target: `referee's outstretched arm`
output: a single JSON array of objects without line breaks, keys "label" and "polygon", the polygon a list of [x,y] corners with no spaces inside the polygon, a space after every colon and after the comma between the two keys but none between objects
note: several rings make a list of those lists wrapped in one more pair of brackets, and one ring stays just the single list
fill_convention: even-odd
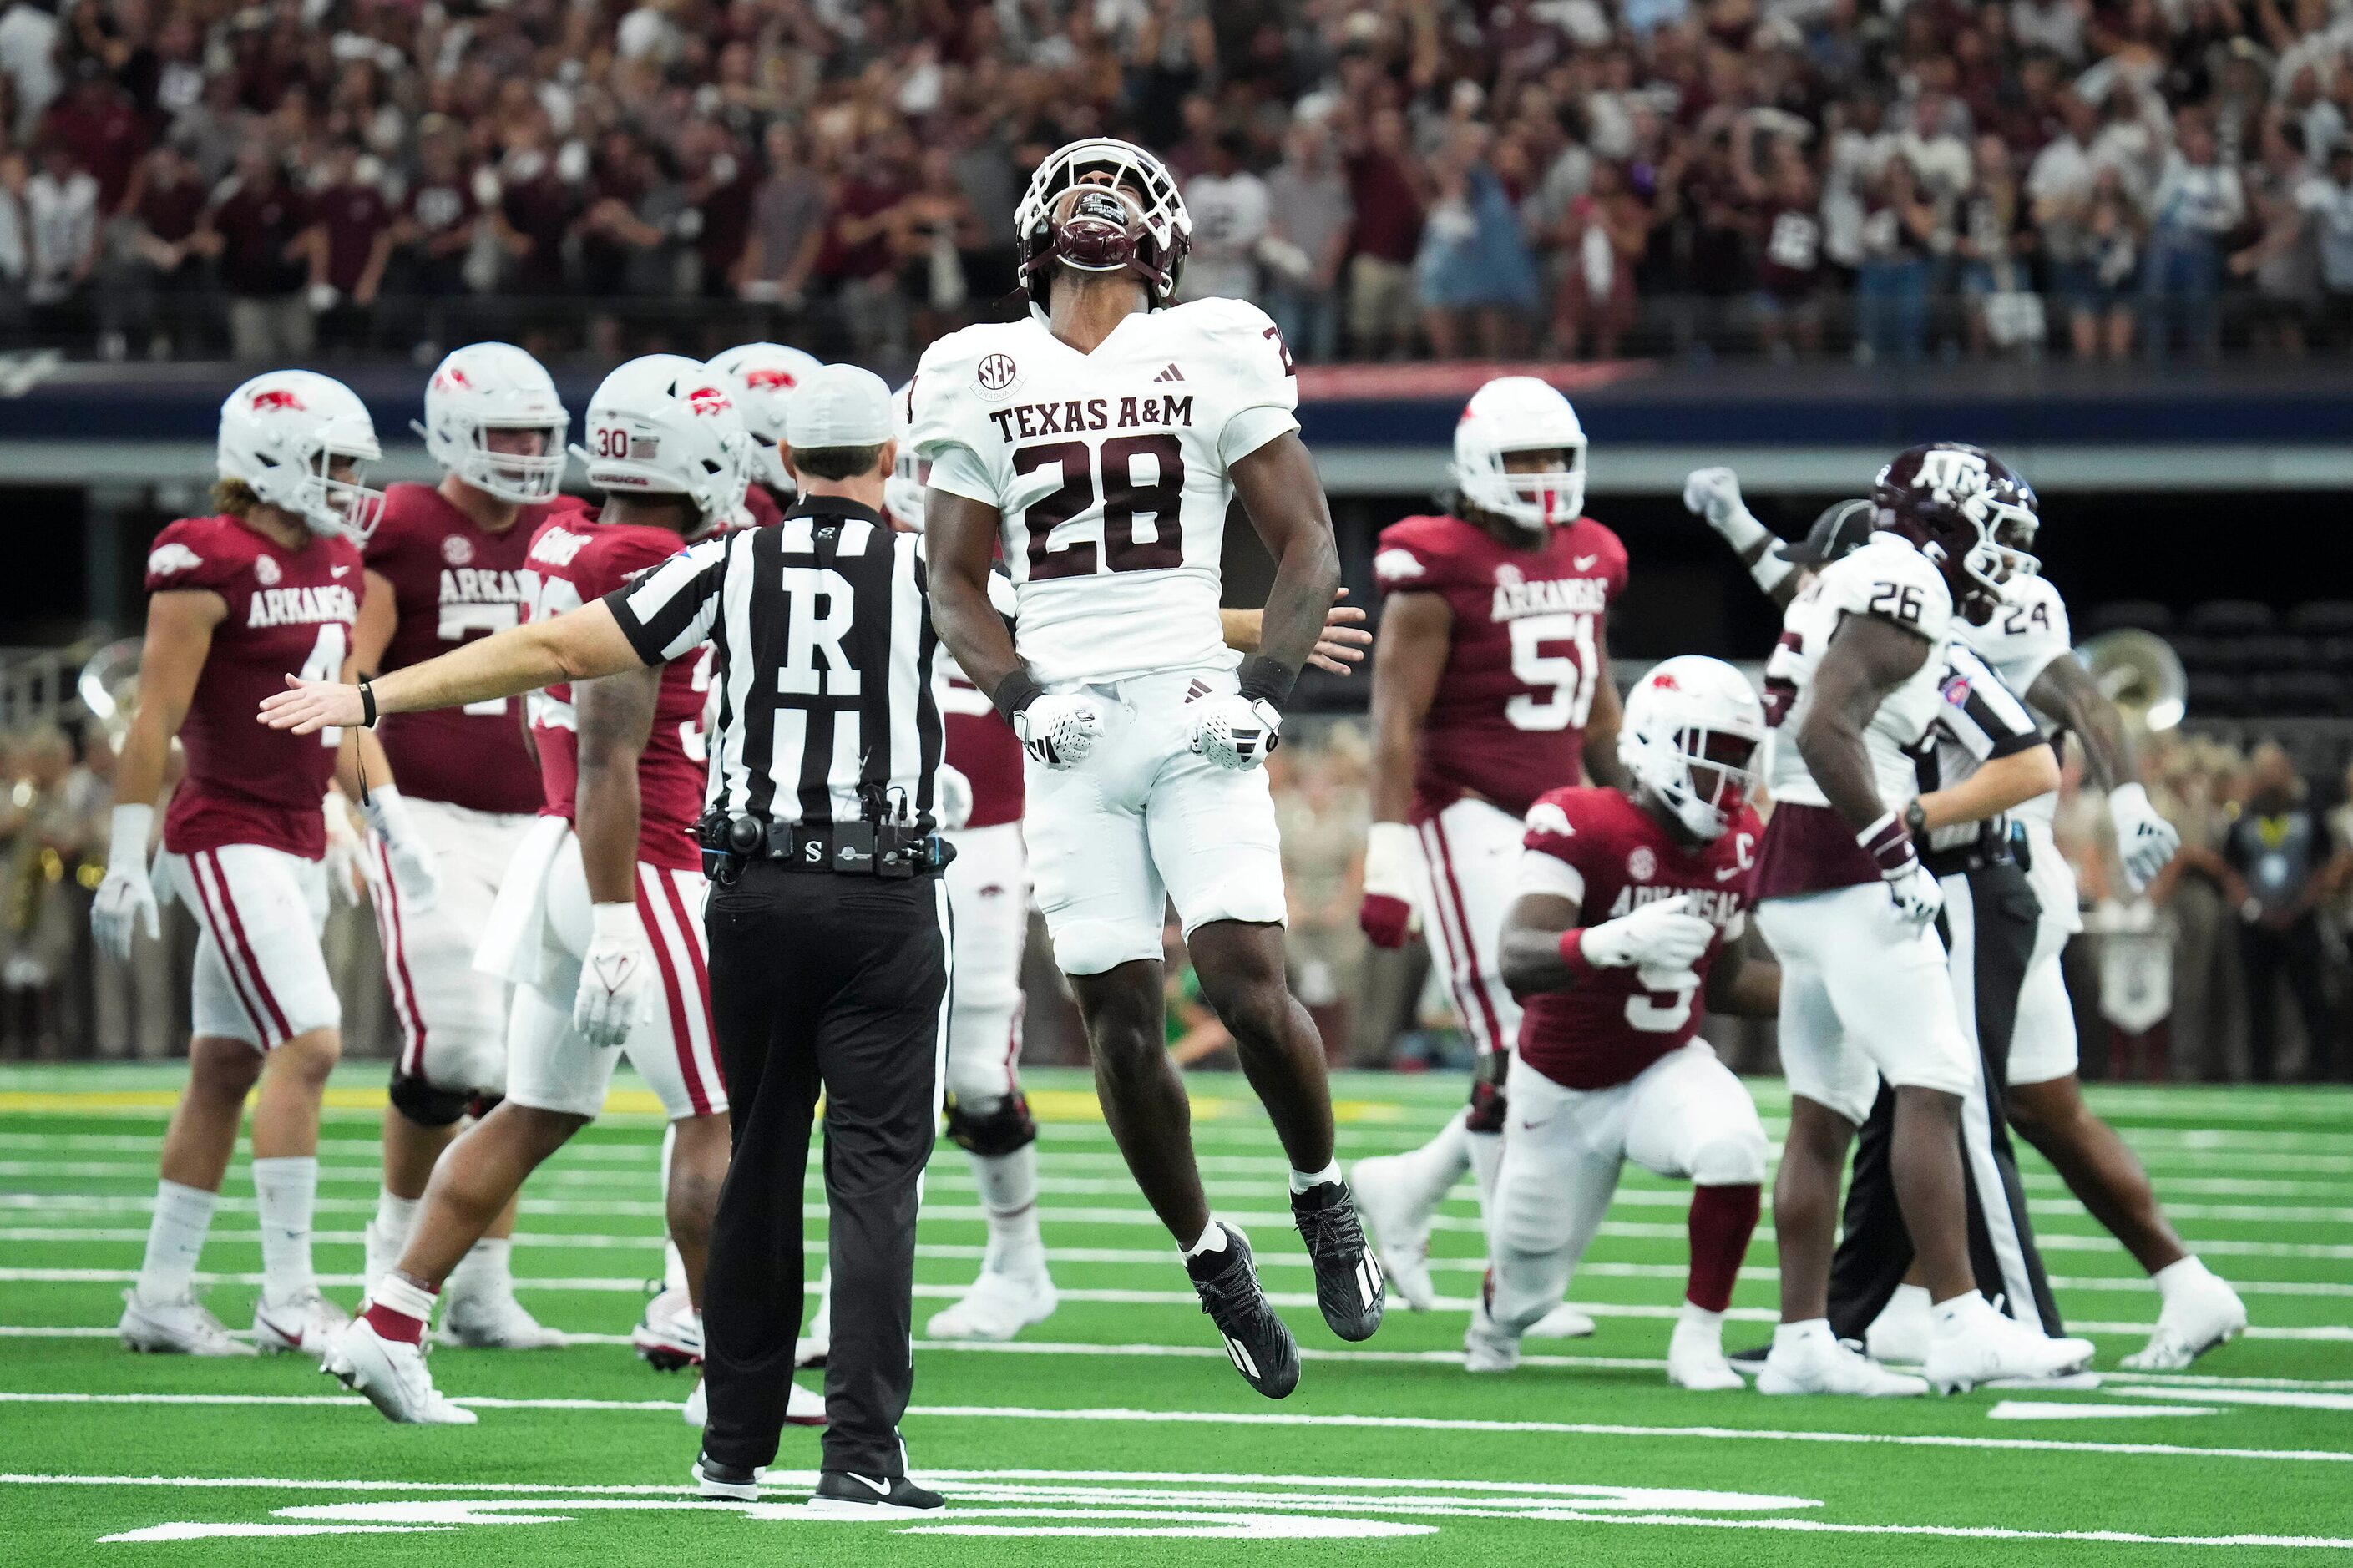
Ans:
[{"label": "referee's outstretched arm", "polygon": [[447,708],[524,693],[553,684],[583,681],[642,668],[646,664],[624,633],[607,605],[602,599],[547,620],[526,623],[468,643],[449,652],[382,676],[362,685],[286,677],[289,689],[263,700],[260,721],[270,727],[307,734],[325,728],[361,726],[385,713]]}]

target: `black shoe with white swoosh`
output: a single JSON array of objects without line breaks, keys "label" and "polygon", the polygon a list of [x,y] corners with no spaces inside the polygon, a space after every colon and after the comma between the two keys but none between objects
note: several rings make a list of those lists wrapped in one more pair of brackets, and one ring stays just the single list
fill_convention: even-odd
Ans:
[{"label": "black shoe with white swoosh", "polygon": [[860,1472],[823,1470],[808,1504],[810,1511],[837,1517],[886,1519],[918,1517],[944,1510],[944,1499],[939,1494],[916,1485],[902,1476],[895,1478],[871,1476]]},{"label": "black shoe with white swoosh", "polygon": [[1186,1266],[1204,1310],[1220,1332],[1234,1365],[1255,1390],[1271,1398],[1285,1398],[1296,1386],[1299,1375],[1299,1356],[1291,1332],[1269,1304],[1260,1283],[1247,1236],[1224,1221],[1213,1221],[1226,1235],[1226,1247],[1187,1258]]},{"label": "black shoe with white swoosh", "polygon": [[1374,1250],[1367,1244],[1350,1189],[1344,1181],[1323,1182],[1291,1197],[1294,1218],[1314,1264],[1319,1306],[1328,1325],[1339,1338],[1354,1342],[1369,1339],[1380,1326],[1385,1311],[1386,1282]]}]

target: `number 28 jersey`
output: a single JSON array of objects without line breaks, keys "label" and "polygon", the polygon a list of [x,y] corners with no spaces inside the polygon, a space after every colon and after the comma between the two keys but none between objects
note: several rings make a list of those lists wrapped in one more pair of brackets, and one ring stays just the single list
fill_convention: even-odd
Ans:
[{"label": "number 28 jersey", "polygon": [[1416,766],[1415,816],[1424,820],[1470,792],[1521,816],[1543,792],[1579,782],[1584,732],[1602,668],[1606,611],[1628,581],[1628,552],[1613,531],[1588,518],[1546,530],[1540,542],[1524,548],[1502,542],[1474,524],[1449,516],[1408,517],[1382,531],[1373,565],[1384,595],[1425,591],[1444,596],[1452,616],[1445,665],[1422,727]]},{"label": "number 28 jersey", "polygon": [[1223,534],[1233,495],[1230,465],[1296,426],[1296,378],[1280,334],[1261,310],[1243,301],[1217,298],[1129,316],[1090,354],[1058,340],[1039,318],[971,327],[939,340],[923,354],[910,390],[910,441],[932,465],[928,485],[997,508],[1002,517],[1002,553],[1018,596],[1017,650],[1039,681],[1101,684],[1157,670],[1234,665],[1219,624]]}]

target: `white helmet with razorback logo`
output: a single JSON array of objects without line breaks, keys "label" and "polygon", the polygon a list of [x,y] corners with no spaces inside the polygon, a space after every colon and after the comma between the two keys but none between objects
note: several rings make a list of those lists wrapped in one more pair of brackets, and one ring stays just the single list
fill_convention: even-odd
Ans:
[{"label": "white helmet with razorback logo", "polygon": [[737,408],[731,379],[711,366],[679,355],[653,354],[628,362],[608,374],[592,397],[584,422],[585,445],[573,447],[593,486],[628,495],[684,495],[710,522],[723,522],[740,504],[750,479],[752,441]]},{"label": "white helmet with razorback logo", "polygon": [[755,342],[729,349],[710,362],[712,367],[732,377],[735,385],[739,412],[756,446],[754,475],[786,505],[797,495],[797,487],[782,461],[778,448],[784,437],[784,407],[792,392],[823,363],[800,350],[776,343]]},{"label": "white helmet with razorback logo", "polygon": [[[565,450],[570,418],[548,371],[524,350],[504,342],[488,342],[456,348],[442,361],[427,385],[424,421],[414,426],[437,465],[466,484],[507,502],[525,504],[548,500],[558,492],[568,460]],[[537,430],[543,436],[538,455],[499,452],[491,448],[487,437],[491,430]]]},{"label": "white helmet with razorback logo", "polygon": [[[1587,439],[1569,401],[1548,383],[1530,376],[1506,376],[1489,381],[1472,395],[1457,425],[1451,478],[1465,503],[1533,531],[1574,521],[1582,514],[1585,488]],[[1558,451],[1566,466],[1541,472],[1508,472],[1504,460],[1509,453]]]},{"label": "white helmet with razorback logo", "polygon": [[[359,398],[343,383],[306,370],[282,370],[259,374],[238,386],[223,404],[217,439],[217,477],[243,483],[259,501],[300,516],[313,532],[365,540],[380,514],[384,494],[364,485],[364,467],[382,457],[369,413]],[[330,470],[337,458],[350,462],[350,478],[337,478]]]},{"label": "white helmet with razorback logo", "polygon": [[892,474],[885,479],[884,510],[890,520],[906,530],[921,532],[924,525],[925,494],[931,461],[919,457],[910,437],[913,382],[894,392],[892,401],[896,431],[896,458]]},{"label": "white helmet with razorback logo", "polygon": [[1066,144],[1046,159],[1033,175],[1016,213],[1020,281],[1034,309],[1046,309],[1050,280],[1057,265],[1089,273],[1127,272],[1146,285],[1148,309],[1157,309],[1169,302],[1191,244],[1192,223],[1174,175],[1156,155],[1135,144],[1113,138],[1092,138]]},{"label": "white helmet with razorback logo", "polygon": [[1620,759],[1630,775],[1669,808],[1687,831],[1703,841],[1718,838],[1747,799],[1756,779],[1755,758],[1767,733],[1762,706],[1746,679],[1727,663],[1702,656],[1681,656],[1661,662],[1636,683],[1626,701],[1618,742]]}]

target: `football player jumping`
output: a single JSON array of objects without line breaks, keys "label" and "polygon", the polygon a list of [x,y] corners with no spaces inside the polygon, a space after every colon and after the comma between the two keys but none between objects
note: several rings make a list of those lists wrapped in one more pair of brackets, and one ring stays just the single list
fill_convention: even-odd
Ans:
[{"label": "football player jumping", "polygon": [[[441,896],[430,910],[403,899],[381,836],[366,858],[386,977],[402,1036],[383,1124],[383,1182],[375,1215],[365,1228],[365,1275],[370,1283],[395,1265],[406,1245],[435,1162],[470,1112],[485,1113],[504,1090],[509,986],[473,966],[501,880],[541,804],[539,771],[513,701],[499,699],[458,710],[389,715],[377,731],[403,787],[375,784],[370,793],[381,816],[407,819],[434,858]],[[353,643],[358,669],[399,668],[516,623],[531,595],[527,550],[564,477],[568,416],[546,371],[522,349],[489,342],[454,350],[427,382],[421,435],[444,475],[438,484],[388,485],[380,521],[364,546],[366,588]],[[565,1343],[564,1336],[537,1323],[514,1300],[510,1266],[512,1205],[450,1275],[439,1335],[446,1343],[532,1349]]]},{"label": "football player jumping", "polygon": [[[2168,1220],[2140,1163],[2112,1129],[2084,1103],[2077,1074],[2078,1046],[2072,1004],[2065,990],[2061,954],[2080,922],[2073,873],[2052,836],[2058,797],[2054,791],[2028,801],[2011,814],[2025,825],[2031,882],[2042,910],[2036,942],[2020,992],[2004,1100],[2010,1127],[2050,1160],[2087,1210],[2119,1239],[2152,1277],[2160,1293],[2159,1320],[2147,1345],[2125,1362],[2136,1370],[2178,1370],[2245,1328],[2247,1312],[2235,1291],[2190,1252]],[[2000,601],[1982,626],[1964,621],[1955,631],[2051,728],[2074,736],[2091,782],[2105,791],[2126,875],[2136,889],[2158,876],[2179,848],[2179,835],[2148,804],[2128,729],[2073,653],[2067,610],[2058,589],[2039,572],[2013,574],[2003,584]],[[1772,535],[1745,508],[1734,470],[1714,467],[1690,475],[1684,501],[1732,546],[1768,594],[1785,597],[1788,567],[1772,549]],[[2031,553],[2039,524],[2037,512],[2020,507],[2001,513],[1995,542],[2016,556]]]},{"label": "football player jumping", "polygon": [[[1777,804],[1760,854],[1755,887],[1757,925],[1781,962],[1780,1047],[1793,1107],[1773,1200],[1781,1271],[1781,1321],[1758,1383],[1764,1393],[1914,1394],[2072,1371],[2090,1360],[2088,1341],[2051,1337],[1999,1312],[1974,1286],[1957,1118],[1978,1069],[1949,984],[1944,947],[1932,925],[1943,899],[1900,814],[1917,791],[1915,753],[1932,724],[1955,619],[1989,617],[2010,564],[1993,537],[2009,468],[1978,448],[1941,442],[1900,453],[1873,485],[1880,526],[1869,542],[1823,569],[1793,600],[1766,675],[1769,787]],[[1837,1340],[1826,1318],[1830,1272],[1847,1149],[1875,1099],[1883,1074],[1896,1094],[1892,1163],[1896,1196],[1935,1306],[1924,1382],[1886,1372]]]},{"label": "football player jumping", "polygon": [[1670,1382],[1704,1392],[1744,1386],[1722,1352],[1721,1324],[1759,1212],[1767,1140],[1747,1091],[1696,1035],[1700,997],[1711,1013],[1772,1017],[1778,1007],[1779,970],[1739,949],[1762,826],[1747,801],[1766,730],[1761,705],[1738,670],[1712,658],[1682,656],[1656,666],[1628,697],[1617,748],[1629,781],[1624,786],[1554,789],[1529,810],[1514,902],[1498,943],[1502,976],[1525,1003],[1511,1089],[1511,1124],[1489,1208],[1489,1274],[1465,1342],[1469,1371],[1505,1371],[1517,1363],[1521,1334],[1555,1307],[1612,1199],[1624,1161],[1691,1182],[1689,1284],[1667,1356]]},{"label": "football player jumping", "polygon": [[[1481,387],[1458,420],[1452,473],[1461,515],[1409,517],[1383,531],[1374,569],[1386,595],[1374,666],[1374,819],[1367,840],[1361,925],[1376,945],[1399,947],[1416,913],[1478,1057],[1470,1104],[1430,1144],[1407,1153],[1359,1161],[1352,1176],[1389,1277],[1409,1306],[1424,1309],[1435,1299],[1426,1260],[1431,1215],[1467,1168],[1475,1173],[1482,1205],[1492,1194],[1504,1122],[1506,1072],[1520,1025],[1520,1005],[1502,974],[1497,952],[1526,812],[1541,792],[1584,773],[1601,784],[1623,783],[1618,762],[1619,699],[1609,670],[1606,612],[1627,581],[1627,553],[1615,533],[1582,515],[1587,438],[1567,398],[1534,377],[1504,377]],[[1533,1331],[1548,1335],[1590,1333],[1590,1321],[1567,1308]]]},{"label": "football player jumping", "polygon": [[[1126,142],[1095,139],[1061,147],[1035,174],[1016,216],[1029,318],[955,332],[926,351],[913,384],[913,441],[931,469],[926,507],[934,622],[961,668],[1020,735],[1026,751],[1031,869],[1057,955],[1085,1016],[1105,1116],[1143,1192],[1170,1232],[1239,1372],[1262,1394],[1285,1396],[1299,1377],[1296,1344],[1264,1297],[1244,1234],[1210,1215],[1191,1145],[1186,1092],[1163,1047],[1162,914],[1172,898],[1207,998],[1229,1028],[1290,1159],[1293,1212],[1314,1268],[1319,1305],[1335,1334],[1360,1342],[1379,1327],[1386,1290],[1337,1164],[1321,1040],[1284,982],[1285,904],[1272,799],[1261,763],[1278,740],[1293,680],[1315,645],[1339,584],[1336,550],[1318,475],[1297,434],[1295,375],[1278,331],[1255,306],[1219,298],[1170,307],[1191,226],[1173,177],[1155,156]],[[1238,661],[1221,640],[1219,563],[1228,509],[1238,495],[1277,564],[1258,653]],[[999,540],[1018,594],[1018,632],[990,605],[987,583]]]},{"label": "football player jumping", "polygon": [[[317,679],[348,679],[362,574],[361,547],[384,500],[362,477],[380,451],[365,405],[343,384],[307,371],[279,371],[245,382],[221,408],[214,517],[176,521],[157,536],[147,559],[148,612],[137,706],[118,762],[109,868],[92,905],[93,938],[102,950],[127,958],[135,925],[159,935],[159,897],[180,899],[198,919],[188,1082],[164,1141],[160,1184],[142,1269],[126,1300],[119,1331],[131,1349],[216,1356],[322,1348],[346,1315],[320,1295],[311,1260],[319,1113],[327,1078],[339,1055],[340,1005],[319,941],[327,910],[325,795],[343,737],[258,732],[246,715],[293,669]],[[251,1347],[230,1336],[190,1289],[249,1091],[257,1088],[251,1161],[264,1266]],[[376,794],[376,823],[406,895],[431,903],[430,854]],[[174,737],[185,750],[187,775],[171,797],[153,879],[146,852]]]},{"label": "football player jumping", "polygon": [[[621,1048],[660,1100],[676,1133],[666,1216],[698,1306],[709,1231],[729,1154],[727,1100],[712,1034],[701,911],[706,889],[692,833],[706,779],[701,742],[708,676],[706,655],[533,693],[529,709],[546,797],[541,816],[508,869],[478,963],[515,983],[505,1100],[438,1161],[416,1226],[396,1268],[376,1283],[368,1310],[335,1341],[325,1364],[395,1421],[465,1425],[476,1417],[436,1391],[420,1346],[444,1281],[531,1173],[599,1112]],[[540,582],[528,620],[553,616],[611,590],[723,522],[739,503],[750,466],[749,442],[719,374],[680,356],[655,355],[624,363],[599,386],[585,417],[586,477],[608,497],[600,519],[564,512],[542,523],[527,557]]]}]

